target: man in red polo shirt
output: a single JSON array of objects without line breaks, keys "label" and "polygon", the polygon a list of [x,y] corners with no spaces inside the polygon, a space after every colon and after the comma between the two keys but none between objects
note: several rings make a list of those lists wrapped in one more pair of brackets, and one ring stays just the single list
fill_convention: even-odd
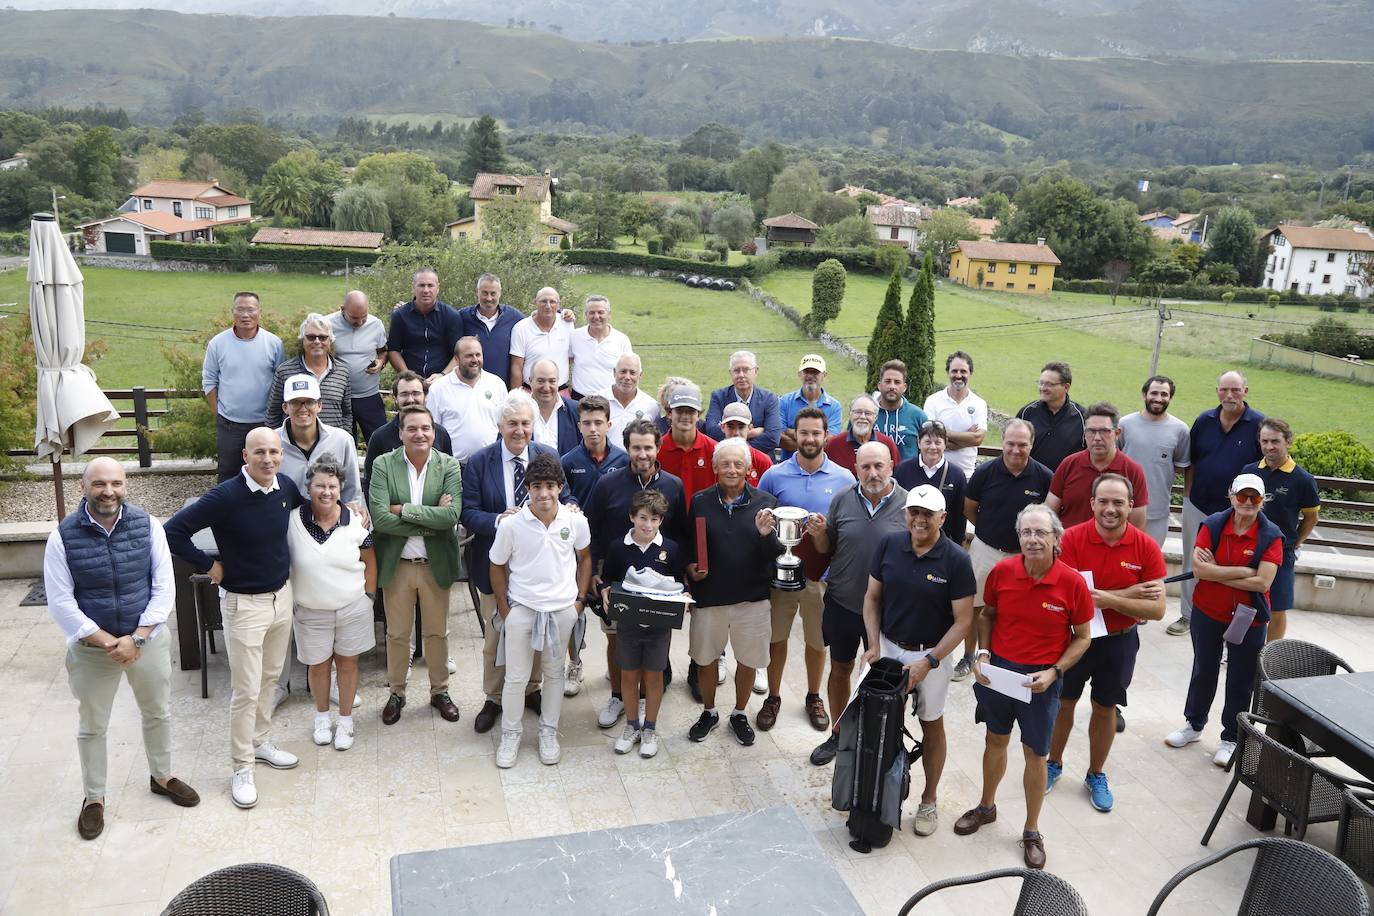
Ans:
[{"label": "man in red polo shirt", "polygon": [[669,435],[663,440],[658,456],[661,469],[681,479],[686,503],[690,505],[692,494],[715,485],[715,472],[711,464],[716,442],[696,428],[701,409],[700,389],[691,383],[675,387],[669,399]]},{"label": "man in red polo shirt", "polygon": [[1139,647],[1138,622],[1161,619],[1165,609],[1165,561],[1160,547],[1145,532],[1126,521],[1133,504],[1133,489],[1127,478],[1111,472],[1100,475],[1092,484],[1092,520],[1071,527],[1064,533],[1059,560],[1093,577],[1091,596],[1096,607],[1101,608],[1107,634],[1097,636],[1078,663],[1066,673],[1047,764],[1047,795],[1062,772],[1063,755],[1074,723],[1075,708],[1089,679],[1092,683],[1089,731],[1090,760],[1084,783],[1095,809],[1109,812],[1114,804],[1104,769],[1115,735],[1115,707],[1125,705]]},{"label": "man in red polo shirt", "polygon": [[870,441],[877,441],[888,448],[894,467],[900,459],[896,444],[892,439],[874,428],[878,413],[878,404],[871,395],[864,394],[855,398],[851,404],[849,426],[846,431],[832,436],[825,445],[824,452],[829,459],[852,473],[856,473],[856,456],[859,448]]},{"label": "man in red polo shirt", "polygon": [[1134,495],[1134,508],[1130,511],[1129,522],[1136,527],[1144,529],[1149,496],[1147,484],[1142,467],[1118,448],[1120,414],[1109,402],[1097,402],[1087,408],[1083,425],[1087,449],[1068,455],[1055,471],[1046,503],[1058,513],[1066,529],[1093,519],[1092,484],[1101,474],[1112,473],[1125,477],[1131,484]]},{"label": "man in red polo shirt", "polygon": [[[1055,557],[1064,530],[1058,516],[1044,504],[1030,504],[1019,512],[1015,525],[1021,552],[998,562],[989,574],[984,589],[984,607],[978,622],[979,645],[974,664],[977,719],[987,724],[983,762],[984,783],[979,804],[957,820],[954,833],[967,836],[997,818],[995,795],[1005,769],[1012,724],[1018,725],[1025,758],[1023,781],[1027,813],[1021,842],[1027,867],[1041,870],[1047,860],[1037,820],[1045,794],[1047,756],[1061,691],[1063,672],[1073,666],[1089,646],[1093,603],[1082,575]],[[1029,702],[994,691],[982,669],[984,662],[1023,675],[1032,695]]]}]

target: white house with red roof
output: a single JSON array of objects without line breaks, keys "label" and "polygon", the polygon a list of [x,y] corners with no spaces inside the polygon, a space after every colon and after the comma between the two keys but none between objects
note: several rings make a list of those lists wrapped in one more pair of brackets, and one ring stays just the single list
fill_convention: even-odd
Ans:
[{"label": "white house with red roof", "polygon": [[224,188],[215,181],[154,180],[136,189],[114,215],[80,224],[76,228],[82,230],[87,252],[144,255],[150,254],[148,243],[154,239],[190,242],[196,241],[213,242],[216,228],[253,222],[252,202]]},{"label": "white house with red roof", "polygon": [[1264,286],[1276,290],[1291,290],[1305,295],[1346,294],[1362,297],[1374,294],[1373,290],[1361,280],[1360,271],[1363,262],[1374,256],[1374,235],[1368,227],[1336,229],[1290,225],[1284,224],[1267,231],[1261,238],[1268,242],[1269,250],[1264,269]]}]

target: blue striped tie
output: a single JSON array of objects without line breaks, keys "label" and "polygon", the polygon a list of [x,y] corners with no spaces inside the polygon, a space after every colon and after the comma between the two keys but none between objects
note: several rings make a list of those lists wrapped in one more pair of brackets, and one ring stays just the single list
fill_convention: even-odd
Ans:
[{"label": "blue striped tie", "polygon": [[528,500],[528,490],[525,484],[525,476],[524,459],[519,456],[512,459],[514,465],[513,472],[513,489],[514,501],[513,508],[522,508]]}]

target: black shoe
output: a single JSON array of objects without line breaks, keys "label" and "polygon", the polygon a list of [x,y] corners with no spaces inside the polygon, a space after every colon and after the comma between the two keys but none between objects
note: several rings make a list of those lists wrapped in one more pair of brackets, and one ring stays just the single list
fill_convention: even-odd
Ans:
[{"label": "black shoe", "polygon": [[730,714],[729,723],[736,739],[742,746],[752,746],[755,741],[755,733],[748,721],[746,714]]},{"label": "black shoe", "polygon": [[692,742],[701,742],[719,725],[719,714],[703,711],[697,722],[689,729],[688,736]]},{"label": "black shoe", "polygon": [[431,697],[430,705],[438,710],[440,714],[446,721],[453,722],[459,721],[460,715],[459,709],[452,701],[448,693],[446,692]]},{"label": "black shoe", "polygon": [[501,716],[502,708],[500,704],[487,700],[474,719],[474,729],[476,733],[484,734],[490,731]]},{"label": "black shoe", "polygon": [[1116,720],[1115,729],[1118,734],[1123,733],[1126,729],[1126,721],[1118,706],[1116,709]]},{"label": "black shoe", "polygon": [[694,700],[698,703],[702,703],[703,699],[699,683],[699,667],[694,661],[690,663],[686,679],[689,690]]},{"label": "black shoe", "polygon": [[401,716],[401,711],[405,705],[406,701],[406,697],[392,693],[389,697],[381,714],[381,718],[384,725],[392,725],[396,723]]},{"label": "black shoe", "polygon": [[837,755],[838,747],[838,736],[832,733],[825,741],[814,749],[810,756],[810,763],[815,766],[824,766],[830,764]]},{"label": "black shoe", "polygon": [[536,691],[526,695],[524,703],[526,709],[531,711],[538,715],[542,714],[542,691]]}]

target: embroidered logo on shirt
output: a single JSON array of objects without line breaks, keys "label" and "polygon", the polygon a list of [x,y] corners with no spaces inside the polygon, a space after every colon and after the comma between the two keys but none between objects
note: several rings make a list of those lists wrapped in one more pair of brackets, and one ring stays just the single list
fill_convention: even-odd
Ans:
[{"label": "embroidered logo on shirt", "polygon": [[1142,568],[1140,565],[1131,563],[1123,560],[1119,563],[1121,567],[1132,571],[1139,572]]},{"label": "embroidered logo on shirt", "polygon": [[1042,495],[1039,491],[1028,489],[1023,490],[1024,495],[1032,497],[1038,497]]},{"label": "embroidered logo on shirt", "polygon": [[705,463],[704,458],[698,458],[697,465],[699,467],[704,467]]},{"label": "embroidered logo on shirt", "polygon": [[492,391],[488,390],[483,393],[487,399],[492,399],[493,395]]},{"label": "embroidered logo on shirt", "polygon": [[1053,612],[1062,613],[1065,611],[1065,607],[1047,601],[1042,603],[1042,608]]},{"label": "embroidered logo on shirt", "polygon": [[666,562],[668,557],[667,556],[666,550],[661,550],[659,556],[659,562]]},{"label": "embroidered logo on shirt", "polygon": [[948,584],[948,579],[940,577],[934,574],[927,574],[926,580],[937,584]]},{"label": "embroidered logo on shirt", "polygon": [[568,541],[570,538],[570,528],[565,526],[560,530],[559,534],[560,538],[564,541]]},{"label": "embroidered logo on shirt", "polygon": [[644,410],[636,410],[635,415],[637,419],[644,419]]},{"label": "embroidered logo on shirt", "polygon": [[1253,556],[1254,550],[1250,548],[1246,548],[1241,552],[1245,556]]}]

